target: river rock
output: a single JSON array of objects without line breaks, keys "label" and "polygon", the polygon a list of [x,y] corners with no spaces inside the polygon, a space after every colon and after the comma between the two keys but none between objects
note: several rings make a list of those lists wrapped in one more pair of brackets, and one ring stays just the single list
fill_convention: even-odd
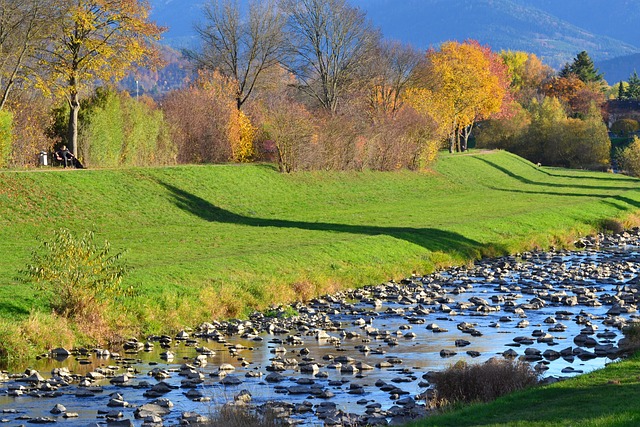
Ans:
[{"label": "river rock", "polygon": [[134,417],[138,419],[143,419],[149,416],[157,416],[162,417],[170,413],[170,407],[166,406],[159,405],[155,403],[149,403],[141,406],[137,408],[134,412]]}]

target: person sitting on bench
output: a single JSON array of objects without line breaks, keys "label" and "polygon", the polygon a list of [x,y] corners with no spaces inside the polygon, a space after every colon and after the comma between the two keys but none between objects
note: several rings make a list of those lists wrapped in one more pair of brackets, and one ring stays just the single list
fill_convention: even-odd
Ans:
[{"label": "person sitting on bench", "polygon": [[55,152],[56,158],[59,161],[64,162],[64,169],[68,166],[74,166],[74,162],[75,156],[67,149],[66,145],[63,145],[61,149]]}]

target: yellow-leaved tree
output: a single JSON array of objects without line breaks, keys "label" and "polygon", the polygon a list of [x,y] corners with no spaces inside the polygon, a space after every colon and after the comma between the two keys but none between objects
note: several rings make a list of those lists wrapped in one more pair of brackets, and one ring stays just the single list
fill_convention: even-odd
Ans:
[{"label": "yellow-leaved tree", "polygon": [[56,5],[61,9],[60,18],[51,23],[53,30],[57,35],[44,49],[39,64],[47,71],[39,76],[38,86],[44,91],[66,98],[70,109],[67,144],[72,153],[77,156],[78,114],[80,107],[80,97],[93,83],[115,81],[122,78],[130,67],[134,64],[151,66],[159,62],[159,55],[155,44],[164,30],[149,20],[149,4],[144,0],[57,0]]},{"label": "yellow-leaved tree", "polygon": [[500,57],[474,41],[467,41],[463,43],[453,42],[444,42],[439,50],[430,49],[427,53],[425,62],[415,70],[412,88],[406,93],[406,99],[416,110],[429,114],[437,123],[448,140],[450,152],[466,150],[466,141],[475,122],[501,112],[510,82],[507,69]]}]

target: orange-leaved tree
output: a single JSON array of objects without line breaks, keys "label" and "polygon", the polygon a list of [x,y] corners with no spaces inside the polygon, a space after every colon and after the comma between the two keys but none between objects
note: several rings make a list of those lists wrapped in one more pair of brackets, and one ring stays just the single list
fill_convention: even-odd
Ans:
[{"label": "orange-leaved tree", "polygon": [[77,138],[78,130],[78,115],[80,107],[80,97],[93,83],[120,80],[133,64],[155,65],[160,61],[155,42],[159,39],[163,29],[149,20],[149,4],[144,0],[77,0],[69,1],[57,0],[56,4],[61,10],[61,18],[52,23],[58,36],[54,41],[44,48],[41,58],[41,65],[47,72],[40,75],[39,87],[45,92],[66,98],[70,109],[67,144],[74,155],[78,154]]},{"label": "orange-leaved tree", "polygon": [[467,149],[461,142],[461,136],[466,140],[473,125],[479,120],[488,118],[492,115],[501,112],[509,89],[508,71],[498,56],[475,41],[467,41],[463,43],[453,42],[444,43],[439,50],[431,49],[427,52],[426,61],[419,67],[414,75],[413,87],[407,91],[406,100],[417,110],[431,115],[440,126],[443,134],[447,137],[450,152]]}]

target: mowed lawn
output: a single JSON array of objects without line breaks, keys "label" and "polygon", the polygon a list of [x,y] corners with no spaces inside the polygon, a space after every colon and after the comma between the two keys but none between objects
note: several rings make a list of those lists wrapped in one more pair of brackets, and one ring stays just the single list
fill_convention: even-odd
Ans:
[{"label": "mowed lawn", "polygon": [[242,315],[246,309],[333,289],[374,283],[477,258],[563,243],[572,237],[591,232],[609,218],[630,219],[640,206],[640,181],[620,175],[539,167],[504,151],[465,155],[442,155],[431,172],[307,172],[280,175],[273,165],[221,165],[111,170],[49,170],[0,172],[0,319],[24,319],[34,310],[47,310],[32,288],[18,281],[19,272],[30,261],[30,253],[59,226],[79,233],[94,229],[98,240],[108,239],[115,251],[128,250],[125,258],[132,269],[125,280],[139,290],[136,297],[122,303],[123,311],[147,332],[158,331],[215,316]]}]

